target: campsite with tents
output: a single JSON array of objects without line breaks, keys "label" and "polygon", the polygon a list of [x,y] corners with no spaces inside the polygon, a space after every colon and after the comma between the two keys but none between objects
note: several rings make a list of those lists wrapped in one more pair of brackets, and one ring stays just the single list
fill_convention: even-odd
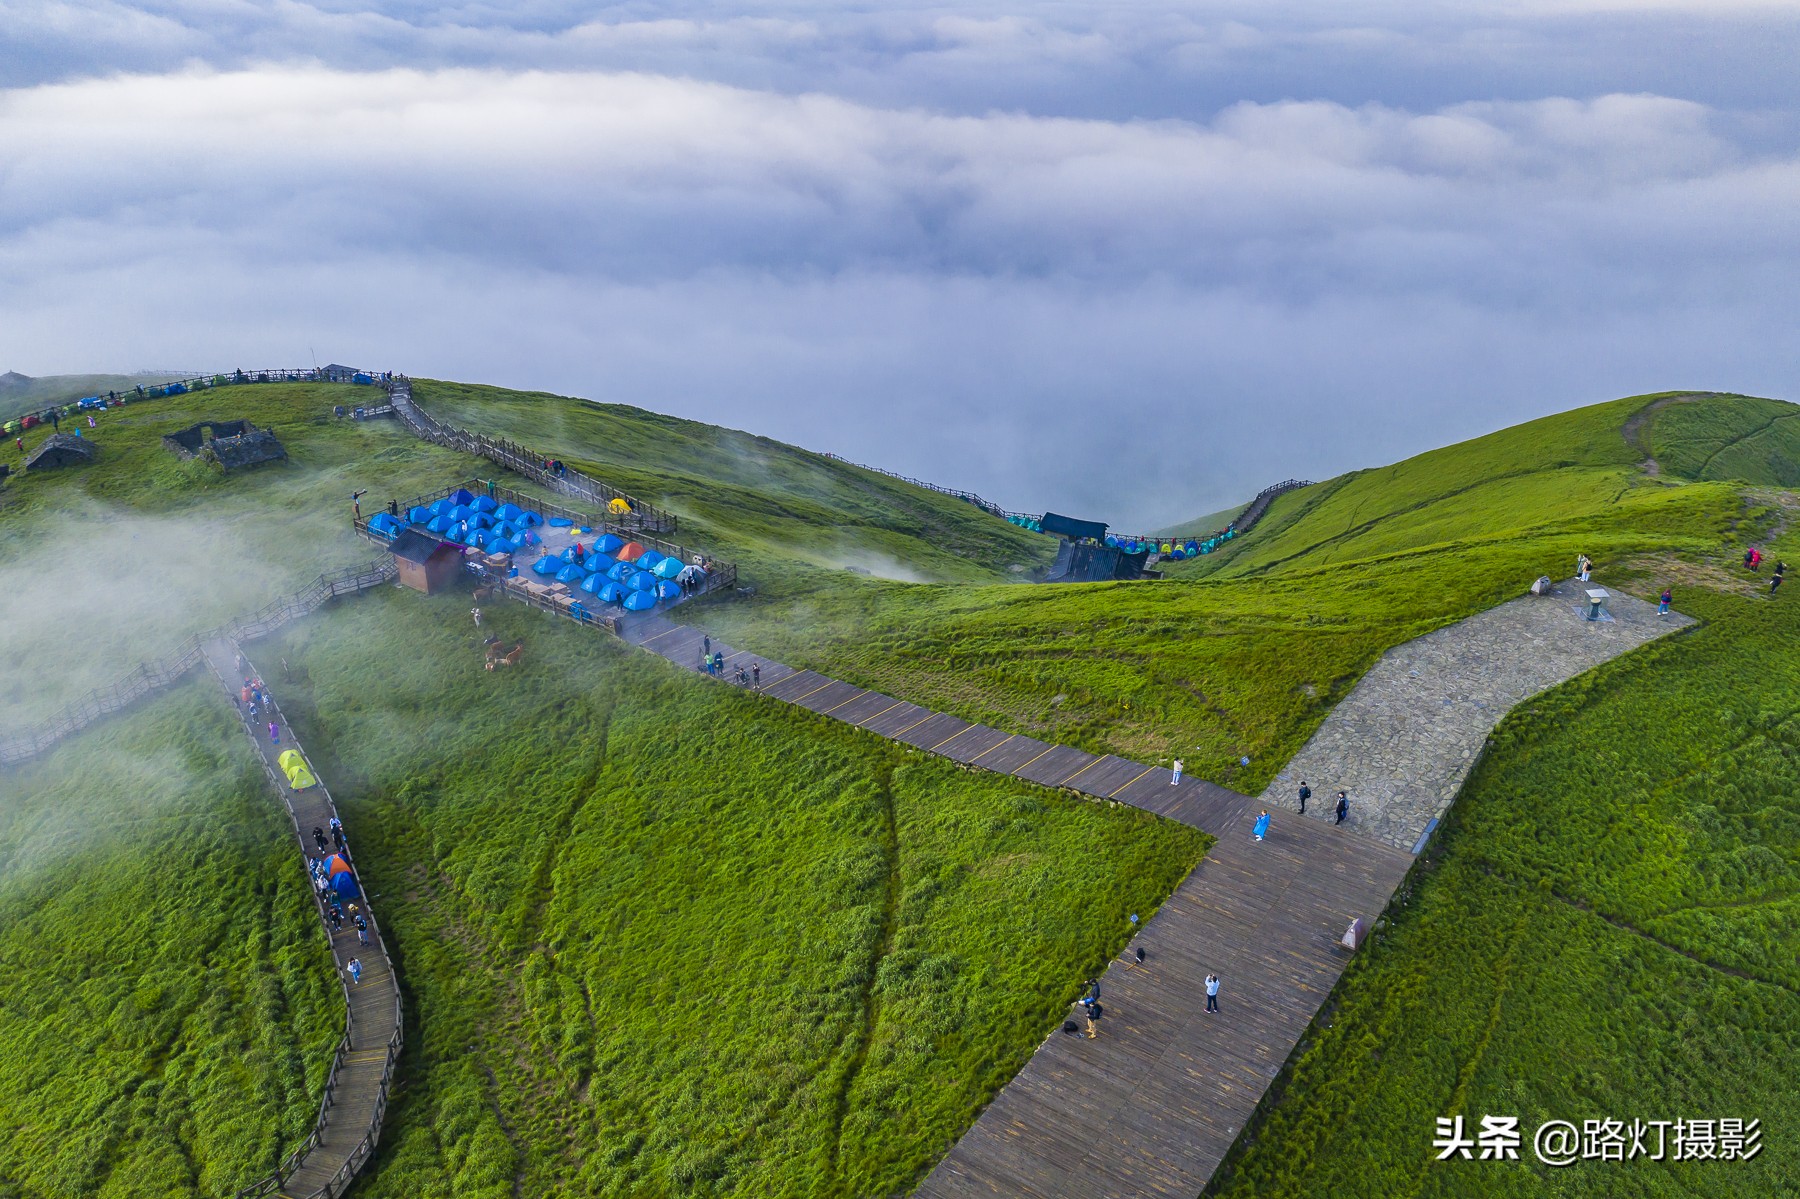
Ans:
[{"label": "campsite with tents", "polygon": [[[520,579],[627,615],[689,625],[763,656],[1018,736],[1188,772],[1258,795],[1386,651],[1515,597],[1537,575],[1589,552],[1609,586],[1650,596],[1670,581],[1697,625],[1535,698],[1501,721],[1448,816],[1336,990],[1210,1188],[1217,1195],[1427,1193],[1475,1199],[1500,1175],[1428,1168],[1431,1120],[1453,1111],[1761,1118],[1766,1152],[1703,1176],[1709,1194],[1771,1195],[1786,1175],[1800,980],[1785,898],[1800,883],[1789,787],[1800,676],[1787,665],[1800,614],[1739,564],[1745,549],[1791,550],[1792,493],[1739,445],[1789,411],[1772,400],[1612,401],[1280,495],[1253,531],[1184,558],[1160,580],[1030,586],[1056,554],[1054,539],[943,494],[792,446],[637,410],[467,384],[414,382],[437,419],[550,448],[571,467],[679,516],[682,556],[558,513],[572,498],[525,477],[501,480],[529,504],[483,495],[493,464],[379,421],[319,420],[357,383],[281,382],[180,393],[106,412],[106,452],[89,467],[8,478],[2,498],[15,668],[35,686],[0,698],[0,732],[43,727],[93,689],[334,572],[384,555],[406,533],[454,548],[453,584],[429,594],[387,584],[330,602],[250,643],[299,741],[276,757],[284,784],[305,795],[328,783],[357,851],[324,857],[326,886],[379,908],[404,993],[406,1038],[380,1144],[352,1191],[367,1196],[889,1194],[916,1188],[1214,844],[1205,833],[1150,812],[965,766],[664,661],[556,608],[495,597],[471,622],[472,562],[509,554]],[[230,1193],[279,1164],[311,1130],[347,1013],[293,829],[224,693],[197,675],[140,700],[0,773],[0,1042],[0,1182],[28,1195]],[[228,476],[163,451],[161,432],[221,414],[281,428],[287,460]],[[846,571],[846,545],[881,553],[925,583]],[[693,556],[734,565],[741,585],[694,596]],[[1576,1167],[1557,1176],[1569,1195],[1607,1195],[1619,1176]],[[1633,1177],[1671,1195],[1700,1176],[1686,1163]],[[487,639],[530,649],[517,670],[484,670]],[[1132,1014],[1115,1006],[1105,1037],[1129,1039]]]}]

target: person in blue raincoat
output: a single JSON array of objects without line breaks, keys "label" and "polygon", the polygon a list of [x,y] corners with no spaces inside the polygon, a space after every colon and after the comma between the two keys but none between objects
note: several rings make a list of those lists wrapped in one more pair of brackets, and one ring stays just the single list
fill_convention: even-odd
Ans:
[{"label": "person in blue raincoat", "polygon": [[1271,823],[1270,813],[1265,808],[1257,819],[1253,829],[1254,839],[1259,842],[1265,839]]}]

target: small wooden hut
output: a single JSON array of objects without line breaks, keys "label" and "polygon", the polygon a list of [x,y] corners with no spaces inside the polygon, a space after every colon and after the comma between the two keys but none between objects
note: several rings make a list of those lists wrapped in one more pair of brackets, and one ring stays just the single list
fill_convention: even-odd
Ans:
[{"label": "small wooden hut", "polygon": [[462,574],[462,547],[422,532],[415,528],[408,528],[395,537],[390,547],[401,584],[429,595],[454,587]]}]

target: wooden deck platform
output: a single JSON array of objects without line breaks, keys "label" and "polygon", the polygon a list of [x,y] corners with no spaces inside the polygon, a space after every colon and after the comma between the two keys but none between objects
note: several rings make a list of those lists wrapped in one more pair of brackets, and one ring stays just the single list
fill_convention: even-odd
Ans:
[{"label": "wooden deck platform", "polygon": [[[733,649],[715,640],[709,648],[724,655],[728,684],[738,665],[761,665],[761,693],[968,765],[1149,810],[1212,833],[1219,841],[1102,977],[1102,1028],[1097,1039],[1054,1031],[915,1192],[930,1199],[990,1196],[1043,1199],[1169,1196],[1191,1199],[1204,1187],[1350,959],[1338,941],[1355,916],[1373,923],[1412,864],[1412,856],[1330,824],[1279,811],[1264,842],[1251,837],[1259,802],[1201,779],[1172,783],[1169,770],[1013,735]],[[624,639],[684,667],[698,669],[706,642],[704,632],[649,614],[626,625]],[[1204,978],[1213,972],[1222,980],[1219,1014],[1204,1011]],[[1140,945],[1147,953],[1141,967],[1131,951]]]},{"label": "wooden deck platform", "polygon": [[[318,908],[348,1005],[347,1024],[313,1131],[274,1173],[236,1193],[240,1197],[271,1195],[303,1199],[334,1199],[345,1192],[378,1143],[389,1090],[402,1041],[400,988],[366,892],[358,902],[370,921],[369,944],[362,945],[350,920],[338,934],[330,934],[322,903]],[[290,814],[301,856],[318,855],[309,838],[312,828],[327,829],[336,809],[324,782],[295,792],[277,762],[281,751],[292,748],[304,754],[275,701],[272,712],[250,723],[239,700],[241,681],[236,671],[237,646],[220,638],[202,645],[208,666],[230,696],[276,790]],[[355,957],[362,962],[361,982],[351,983],[346,966]],[[266,726],[271,718],[279,729],[280,743],[271,743]],[[353,851],[353,833],[346,822],[346,836]],[[245,669],[267,681],[248,661]],[[345,850],[354,869],[355,858]]]}]

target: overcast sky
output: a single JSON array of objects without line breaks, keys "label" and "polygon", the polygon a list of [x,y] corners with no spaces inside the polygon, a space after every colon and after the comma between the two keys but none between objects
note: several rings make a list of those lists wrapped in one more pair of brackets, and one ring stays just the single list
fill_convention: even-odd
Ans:
[{"label": "overcast sky", "polygon": [[1582,403],[1651,390],[1700,387],[1800,399],[1800,90],[1793,81],[1800,3],[1715,2],[1186,4],[1083,0],[1029,6],[532,2],[505,5],[218,0],[137,4],[0,0],[0,368],[39,374],[148,368],[223,369],[333,361],[619,401],[731,425],[978,491],[1013,508],[1063,510],[1144,529],[1226,506],[1283,477],[1323,478]]}]

